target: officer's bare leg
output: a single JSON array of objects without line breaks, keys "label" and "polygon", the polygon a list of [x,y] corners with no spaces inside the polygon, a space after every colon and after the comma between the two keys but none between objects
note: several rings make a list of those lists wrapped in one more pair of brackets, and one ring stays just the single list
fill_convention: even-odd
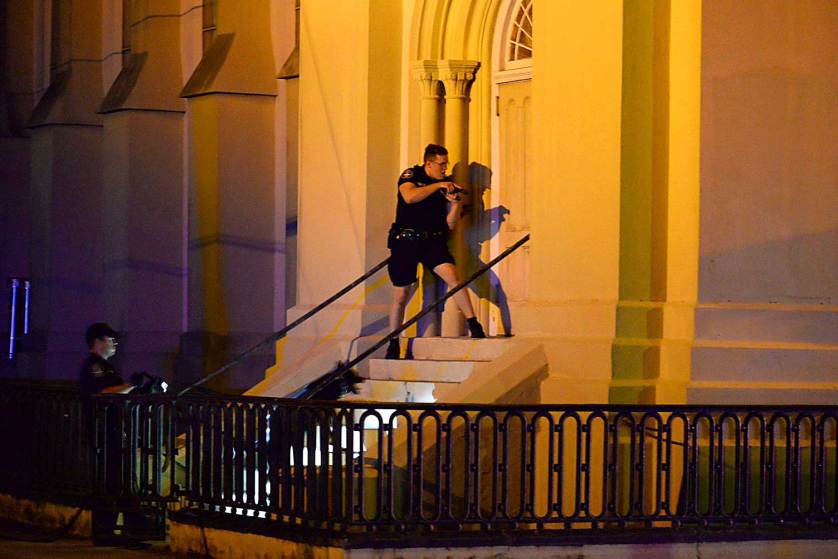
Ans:
[{"label": "officer's bare leg", "polygon": [[[433,270],[448,286],[450,290],[459,284],[459,280],[454,265],[450,263],[444,263],[435,267]],[[467,291],[465,289],[456,293],[453,298],[467,320],[475,316]]]},{"label": "officer's bare leg", "polygon": [[[469,298],[466,290],[462,290],[452,296],[466,319],[469,330],[472,338],[485,338],[486,336],[482,326],[476,318]],[[434,268],[434,272],[443,279],[449,287],[449,289],[454,288],[459,282],[454,265],[450,263],[443,263]]]},{"label": "officer's bare leg", "polygon": [[[402,287],[394,286],[392,288],[390,312],[389,313],[389,322],[390,332],[403,325],[405,307],[410,295],[411,286]],[[393,338],[390,341],[385,354],[385,359],[398,359],[400,354],[398,338]]]},{"label": "officer's bare leg", "polygon": [[412,286],[407,286],[403,287],[393,286],[392,288],[391,303],[389,315],[389,325],[390,331],[394,330],[403,324],[405,308],[409,298]]}]

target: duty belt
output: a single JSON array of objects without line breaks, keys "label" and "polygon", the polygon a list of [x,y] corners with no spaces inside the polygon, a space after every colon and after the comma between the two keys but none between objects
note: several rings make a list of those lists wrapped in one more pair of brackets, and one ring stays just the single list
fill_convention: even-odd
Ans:
[{"label": "duty belt", "polygon": [[427,231],[401,227],[395,227],[394,230],[395,234],[394,238],[397,240],[416,241],[423,241],[436,238],[441,238],[445,236],[445,231]]}]

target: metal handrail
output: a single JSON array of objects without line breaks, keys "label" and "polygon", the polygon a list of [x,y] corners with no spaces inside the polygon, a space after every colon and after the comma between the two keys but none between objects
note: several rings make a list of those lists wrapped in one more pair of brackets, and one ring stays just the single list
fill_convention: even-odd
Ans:
[{"label": "metal handrail", "polygon": [[384,267],[388,264],[390,257],[388,257],[349,284],[285,327],[267,337],[257,344],[246,350],[224,365],[178,392],[178,397],[218,376],[237,365],[250,355],[267,344],[273,343],[287,335],[292,330],[347,293]]},{"label": "metal handrail", "polygon": [[530,234],[526,234],[496,257],[480,267],[468,278],[449,291],[444,295],[422,309],[419,313],[385,336],[380,340],[351,360],[309,385],[308,390],[298,399],[309,400],[313,395],[339,378],[359,363],[371,355],[390,340],[396,338],[404,331],[471,283],[495,265],[507,257],[530,239]]}]

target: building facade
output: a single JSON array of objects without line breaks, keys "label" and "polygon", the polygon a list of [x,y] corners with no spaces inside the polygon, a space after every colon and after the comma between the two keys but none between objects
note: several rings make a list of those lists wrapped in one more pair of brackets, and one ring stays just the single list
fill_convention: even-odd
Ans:
[{"label": "building facade", "polygon": [[[395,182],[400,170],[418,162],[425,143],[444,143],[450,151],[455,179],[470,189],[470,205],[451,243],[465,275],[528,232],[532,240],[470,289],[474,304],[491,333],[538,345],[548,374],[532,397],[542,402],[773,403],[833,401],[838,387],[838,109],[838,7],[831,0],[718,2],[656,0],[581,2],[518,0],[132,0],[4,1],[3,99],[0,146],[3,181],[3,245],[0,274],[33,280],[33,327],[10,374],[31,378],[73,378],[86,324],[105,319],[128,334],[120,350],[123,370],[155,370],[183,382],[195,379],[308,310],[388,256],[385,239],[395,208]],[[281,396],[289,378],[321,373],[359,339],[385,333],[389,283],[376,275],[270,352],[256,357],[222,386],[255,389],[256,393]],[[413,331],[417,335],[459,335],[462,327],[453,311]],[[423,277],[424,289],[410,305],[414,311],[434,296],[432,282]]]}]

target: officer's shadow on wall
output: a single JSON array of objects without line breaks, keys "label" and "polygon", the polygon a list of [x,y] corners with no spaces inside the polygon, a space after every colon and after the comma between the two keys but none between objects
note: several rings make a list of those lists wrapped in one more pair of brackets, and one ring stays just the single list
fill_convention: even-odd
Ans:
[{"label": "officer's shadow on wall", "polygon": [[[485,191],[491,187],[492,170],[481,164],[472,162],[469,166],[470,187],[472,203],[476,206],[473,215],[477,216],[476,221],[466,234],[465,242],[469,257],[465,265],[466,278],[486,263],[481,258],[481,248],[484,242],[488,242],[498,234],[510,210],[502,205],[486,209],[483,203]],[[470,288],[478,297],[488,299],[499,309],[503,330],[507,335],[511,335],[512,328],[507,296],[502,283],[497,273],[498,264],[473,282]]]}]

